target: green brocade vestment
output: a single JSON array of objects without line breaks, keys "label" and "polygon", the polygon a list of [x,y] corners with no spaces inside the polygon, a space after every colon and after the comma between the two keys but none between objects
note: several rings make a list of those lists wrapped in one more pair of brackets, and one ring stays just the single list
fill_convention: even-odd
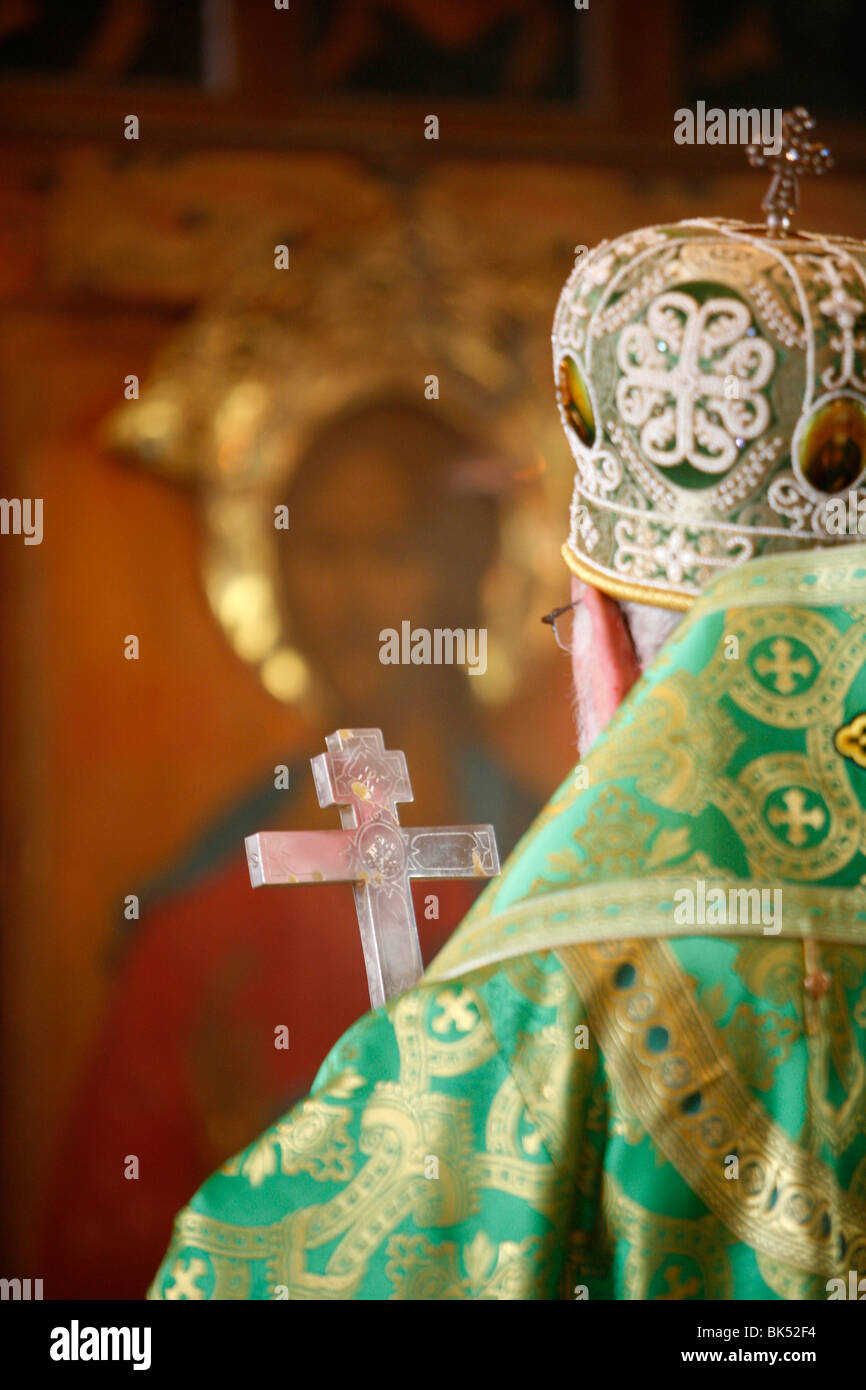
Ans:
[{"label": "green brocade vestment", "polygon": [[327,1057],[310,1096],[210,1178],[181,1213],[149,1297],[174,1299],[454,1299],[459,1298],[826,1299],[830,1280],[866,1270],[866,546],[755,561],[720,577],[698,601],[587,756],[563,784],[416,988],[355,1024]]}]

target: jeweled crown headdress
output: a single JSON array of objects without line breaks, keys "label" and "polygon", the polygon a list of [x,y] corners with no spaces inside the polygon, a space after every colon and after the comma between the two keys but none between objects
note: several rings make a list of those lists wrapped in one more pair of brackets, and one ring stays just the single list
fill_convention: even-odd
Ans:
[{"label": "jeweled crown headdress", "polygon": [[801,107],[783,117],[781,150],[772,156],[750,146],[750,162],[773,170],[773,182],[763,205],[767,226],[707,217],[642,229],[601,244],[578,261],[561,294],[552,331],[559,412],[577,464],[570,533],[562,552],[574,572],[608,594],[685,610],[712,576],[755,556],[865,539],[848,521],[866,508],[866,242],[791,230],[800,172],[821,173],[832,164],[826,148],[804,142],[814,123]]}]

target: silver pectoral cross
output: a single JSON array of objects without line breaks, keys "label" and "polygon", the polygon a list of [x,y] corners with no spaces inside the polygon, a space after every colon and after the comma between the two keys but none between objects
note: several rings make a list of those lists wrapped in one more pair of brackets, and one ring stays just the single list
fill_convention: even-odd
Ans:
[{"label": "silver pectoral cross", "polygon": [[414,800],[403,752],[386,751],[380,729],[341,730],[326,737],[327,751],[310,760],[320,806],[338,805],[343,829],[302,832],[261,832],[247,837],[245,843],[252,886],[301,883],[352,882],[366,966],[371,1005],[375,1008],[413,986],[424,972],[410,889],[410,879],[494,877],[500,872],[494,829],[489,825],[405,829],[398,823],[397,804]]}]

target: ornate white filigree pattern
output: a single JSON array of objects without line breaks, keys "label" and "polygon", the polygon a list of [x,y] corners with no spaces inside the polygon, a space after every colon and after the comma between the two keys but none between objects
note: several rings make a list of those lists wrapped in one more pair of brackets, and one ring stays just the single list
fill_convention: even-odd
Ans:
[{"label": "ornate white filigree pattern", "polygon": [[803,327],[779,302],[770,285],[756,278],[749,283],[749,291],[768,326],[785,347],[805,350],[807,335]]},{"label": "ornate white filigree pattern", "polygon": [[821,373],[821,381],[828,390],[836,390],[843,386],[851,386],[859,390],[866,390],[866,377],[856,370],[856,353],[866,354],[866,334],[855,332],[858,320],[862,320],[866,311],[862,298],[858,299],[845,286],[845,271],[854,280],[856,288],[860,288],[860,283],[852,267],[833,255],[804,255],[796,258],[798,262],[811,268],[817,280],[827,285],[830,292],[818,302],[818,310],[835,323],[840,331],[829,340],[832,348],[841,355],[841,362],[828,367]]},{"label": "ornate white filigree pattern", "polygon": [[600,538],[598,530],[593,521],[588,507],[583,501],[579,494],[575,493],[571,506],[571,528],[573,533],[579,536],[587,552],[591,553],[595,548]]},{"label": "ornate white filigree pattern", "polygon": [[672,510],[677,506],[678,498],[677,494],[665,485],[641,459],[633,447],[628,434],[614,418],[607,420],[607,432],[622,456],[630,466],[632,475],[641,485],[643,492],[665,510]]},{"label": "ornate white filigree pattern", "polygon": [[792,522],[791,531],[806,534],[815,509],[815,500],[806,495],[795,476],[792,472],[787,472],[774,479],[768,490],[768,500],[771,507],[782,516],[790,518]]},{"label": "ornate white filigree pattern", "polygon": [[615,523],[614,532],[617,548],[614,560],[615,568],[625,576],[661,580],[675,586],[681,584],[688,572],[701,571],[704,583],[712,571],[739,563],[754,553],[753,543],[745,535],[731,535],[724,537],[720,546],[711,536],[690,533],[690,529],[672,523],[670,518],[641,517],[637,519],[622,518]]},{"label": "ornate white filigree pattern", "polygon": [[597,316],[593,323],[592,334],[594,338],[600,338],[617,330],[629,321],[645,301],[647,292],[657,293],[662,290],[667,280],[666,268],[662,267],[653,271],[645,282],[631,290],[609,308]]},{"label": "ornate white filigree pattern", "polygon": [[757,442],[749,454],[737,468],[719,483],[713,499],[716,506],[724,513],[729,513],[734,504],[752,495],[770,468],[784,452],[786,442],[779,435],[766,437]]},{"label": "ornate white filigree pattern", "polygon": [[[776,360],[771,345],[760,338],[746,336],[753,327],[748,307],[735,298],[712,298],[701,305],[689,294],[669,290],[650,301],[645,323],[632,323],[621,332],[616,359],[624,375],[617,384],[616,401],[622,420],[641,429],[640,442],[644,455],[657,465],[666,468],[686,461],[702,473],[723,473],[733,464],[741,446],[737,441],[760,436],[769,421],[769,404],[759,392],[770,380]],[[726,377],[736,379],[737,394],[726,394]]]}]

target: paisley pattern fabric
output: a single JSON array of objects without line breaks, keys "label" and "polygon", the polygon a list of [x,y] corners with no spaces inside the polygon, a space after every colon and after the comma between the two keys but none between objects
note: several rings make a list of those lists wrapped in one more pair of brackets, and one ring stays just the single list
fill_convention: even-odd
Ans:
[{"label": "paisley pattern fabric", "polygon": [[148,1295],[154,1298],[541,1298],[827,1298],[829,1281],[866,1267],[866,546],[758,560],[718,579],[693,608],[586,759],[563,784],[416,988],[358,1022],[328,1056],[310,1096],[216,1173],[178,1216],[171,1244]]}]

